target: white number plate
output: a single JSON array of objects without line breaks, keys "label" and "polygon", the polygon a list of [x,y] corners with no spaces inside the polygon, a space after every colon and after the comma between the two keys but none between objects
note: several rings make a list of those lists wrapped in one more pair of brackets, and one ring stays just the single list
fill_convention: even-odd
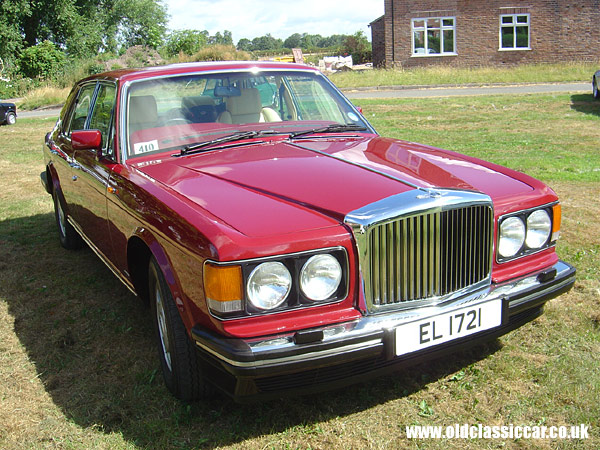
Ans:
[{"label": "white number plate", "polygon": [[396,355],[402,355],[440,344],[501,325],[502,319],[502,299],[497,299],[492,301],[462,308],[425,319],[402,325],[396,328]]}]

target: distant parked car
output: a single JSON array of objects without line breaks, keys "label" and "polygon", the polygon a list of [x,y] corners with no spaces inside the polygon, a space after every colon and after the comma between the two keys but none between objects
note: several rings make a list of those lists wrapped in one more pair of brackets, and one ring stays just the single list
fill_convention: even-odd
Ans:
[{"label": "distant parked car", "polygon": [[16,110],[16,106],[14,103],[10,103],[0,102],[0,124],[14,125],[16,122],[17,115]]},{"label": "distant parked car", "polygon": [[86,242],[129,289],[150,303],[164,380],[174,395],[187,401],[205,396],[208,383],[240,400],[337,388],[405,365],[441,356],[452,362],[452,351],[502,335],[541,315],[544,302],[572,288],[576,269],[558,259],[555,247],[560,232],[561,210],[557,195],[544,184],[520,172],[446,150],[379,136],[361,113],[316,69],[297,64],[257,62],[219,62],[112,71],[77,82],[44,146],[45,169],[40,178],[53,199],[60,243],[71,250]]},{"label": "distant parked car", "polygon": [[600,94],[598,85],[600,77],[600,70],[594,74],[592,82],[592,86],[593,94],[596,99],[600,99]]}]

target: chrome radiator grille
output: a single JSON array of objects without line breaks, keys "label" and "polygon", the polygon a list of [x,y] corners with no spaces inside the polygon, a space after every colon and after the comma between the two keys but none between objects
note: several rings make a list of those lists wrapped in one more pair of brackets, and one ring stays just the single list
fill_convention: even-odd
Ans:
[{"label": "chrome radiator grille", "polygon": [[392,214],[384,219],[366,225],[361,222],[360,227],[348,220],[353,226],[359,249],[359,256],[363,278],[365,299],[370,312],[392,309],[442,299],[478,286],[490,280],[492,258],[493,210],[490,202],[485,202],[439,206],[411,213],[404,212],[396,217]]}]

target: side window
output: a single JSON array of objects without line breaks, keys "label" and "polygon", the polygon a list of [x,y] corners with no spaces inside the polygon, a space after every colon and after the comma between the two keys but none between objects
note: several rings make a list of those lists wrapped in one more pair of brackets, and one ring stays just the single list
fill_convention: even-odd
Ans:
[{"label": "side window", "polygon": [[510,15],[501,15],[500,20],[500,50],[506,49],[515,50],[521,49],[526,50],[530,49],[530,14],[512,14]]},{"label": "side window", "polygon": [[94,107],[90,117],[88,129],[96,129],[100,131],[102,135],[102,148],[105,155],[113,156],[112,134],[113,124],[113,115],[116,97],[116,89],[115,85],[102,83],[99,87]]},{"label": "side window", "polygon": [[67,127],[66,134],[70,134],[74,130],[79,130],[84,129],[89,110],[93,97],[96,85],[94,83],[83,87],[78,93],[76,103],[73,109],[69,125]]}]

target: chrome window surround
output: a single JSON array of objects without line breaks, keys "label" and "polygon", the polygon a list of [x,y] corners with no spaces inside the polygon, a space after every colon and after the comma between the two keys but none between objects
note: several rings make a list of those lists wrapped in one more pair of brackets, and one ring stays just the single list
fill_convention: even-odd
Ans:
[{"label": "chrome window surround", "polygon": [[[442,189],[417,189],[389,197],[349,213],[345,218],[345,223],[351,227],[356,241],[361,275],[361,286],[367,305],[367,312],[371,314],[443,303],[490,286],[493,257],[494,227],[493,202],[489,196],[477,192]],[[481,232],[473,236],[466,236],[470,229],[459,230],[463,235],[451,242],[452,248],[460,249],[463,243],[467,246],[461,251],[467,255],[467,261],[457,260],[470,267],[455,267],[456,260],[448,262],[457,277],[463,277],[463,270],[471,269],[477,272],[476,276],[463,279],[458,283],[451,283],[452,289],[441,292],[432,284],[439,283],[441,273],[449,269],[444,268],[440,254],[441,239],[440,218],[441,214],[452,211],[460,211],[472,207],[482,207],[488,222],[476,228]],[[387,240],[399,243],[399,223],[407,218],[421,223],[408,230],[410,235],[401,237],[420,267],[410,267],[408,257],[388,248]],[[402,299],[404,284],[410,284],[412,279],[420,283],[421,277],[423,285],[408,295],[408,299]],[[392,270],[395,280],[383,279],[380,269],[380,252],[382,257],[381,265]],[[396,227],[396,231],[381,231],[382,227],[389,226]],[[402,271],[399,260],[406,257],[401,267],[408,267],[409,271]],[[372,249],[373,238],[378,244]],[[432,216],[438,216],[428,223]]]}]

